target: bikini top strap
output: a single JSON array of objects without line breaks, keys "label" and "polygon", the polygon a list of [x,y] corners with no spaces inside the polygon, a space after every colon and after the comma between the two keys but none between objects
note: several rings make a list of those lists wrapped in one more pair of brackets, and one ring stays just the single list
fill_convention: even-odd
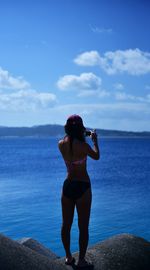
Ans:
[{"label": "bikini top strap", "polygon": [[72,161],[65,160],[65,163],[68,165],[76,165],[84,163],[87,159],[87,157],[84,157],[84,158],[80,160]]}]

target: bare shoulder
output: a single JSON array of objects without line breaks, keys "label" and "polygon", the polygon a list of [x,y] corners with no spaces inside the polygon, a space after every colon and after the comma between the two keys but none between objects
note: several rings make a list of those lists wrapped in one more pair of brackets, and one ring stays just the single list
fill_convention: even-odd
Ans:
[{"label": "bare shoulder", "polygon": [[60,139],[62,140],[59,140],[58,145],[62,145],[64,143],[64,139]]},{"label": "bare shoulder", "polygon": [[59,140],[58,145],[59,149],[63,149],[62,148],[64,144],[64,139],[60,139],[62,140]]}]

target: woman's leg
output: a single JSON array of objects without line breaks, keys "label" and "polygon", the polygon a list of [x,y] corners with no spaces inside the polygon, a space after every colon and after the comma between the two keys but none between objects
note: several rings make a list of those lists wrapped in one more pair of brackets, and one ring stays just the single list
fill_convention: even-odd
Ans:
[{"label": "woman's leg", "polygon": [[92,197],[91,189],[89,188],[82,196],[81,198],[76,201],[76,205],[78,216],[79,235],[79,262],[83,260],[85,256],[88,244],[89,234],[88,230],[90,214],[91,207]]},{"label": "woman's leg", "polygon": [[70,232],[73,220],[74,214],[74,212],[75,204],[73,200],[69,199],[62,194],[61,202],[62,204],[62,219],[63,219],[62,223],[61,236],[64,248],[66,253],[66,258],[69,260],[67,261],[71,261],[72,257],[70,249]]}]

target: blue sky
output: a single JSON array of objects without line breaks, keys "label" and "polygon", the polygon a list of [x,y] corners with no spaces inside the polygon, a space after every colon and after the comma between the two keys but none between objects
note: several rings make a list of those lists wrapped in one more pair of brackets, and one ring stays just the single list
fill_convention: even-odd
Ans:
[{"label": "blue sky", "polygon": [[146,0],[110,0],[40,0],[34,1],[24,0],[1,0],[0,5],[0,126],[31,126],[41,124],[64,124],[68,116],[75,113],[81,115],[86,126],[109,129],[140,131],[150,131],[150,26],[150,2]]}]

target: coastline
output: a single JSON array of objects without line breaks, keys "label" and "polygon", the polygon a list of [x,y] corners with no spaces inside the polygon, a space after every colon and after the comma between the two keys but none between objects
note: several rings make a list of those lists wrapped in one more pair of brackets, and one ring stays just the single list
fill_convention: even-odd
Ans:
[{"label": "coastline", "polygon": [[[55,137],[60,138],[64,136],[64,127],[61,125],[55,125],[49,124],[47,125],[43,125],[28,127],[10,127],[0,126],[0,138],[3,137]],[[97,128],[96,127],[96,131],[99,137],[114,137],[118,138],[123,137],[146,137],[150,138],[150,131],[133,131],[113,130],[108,130]],[[93,128],[87,127],[87,130],[93,130]]]}]

